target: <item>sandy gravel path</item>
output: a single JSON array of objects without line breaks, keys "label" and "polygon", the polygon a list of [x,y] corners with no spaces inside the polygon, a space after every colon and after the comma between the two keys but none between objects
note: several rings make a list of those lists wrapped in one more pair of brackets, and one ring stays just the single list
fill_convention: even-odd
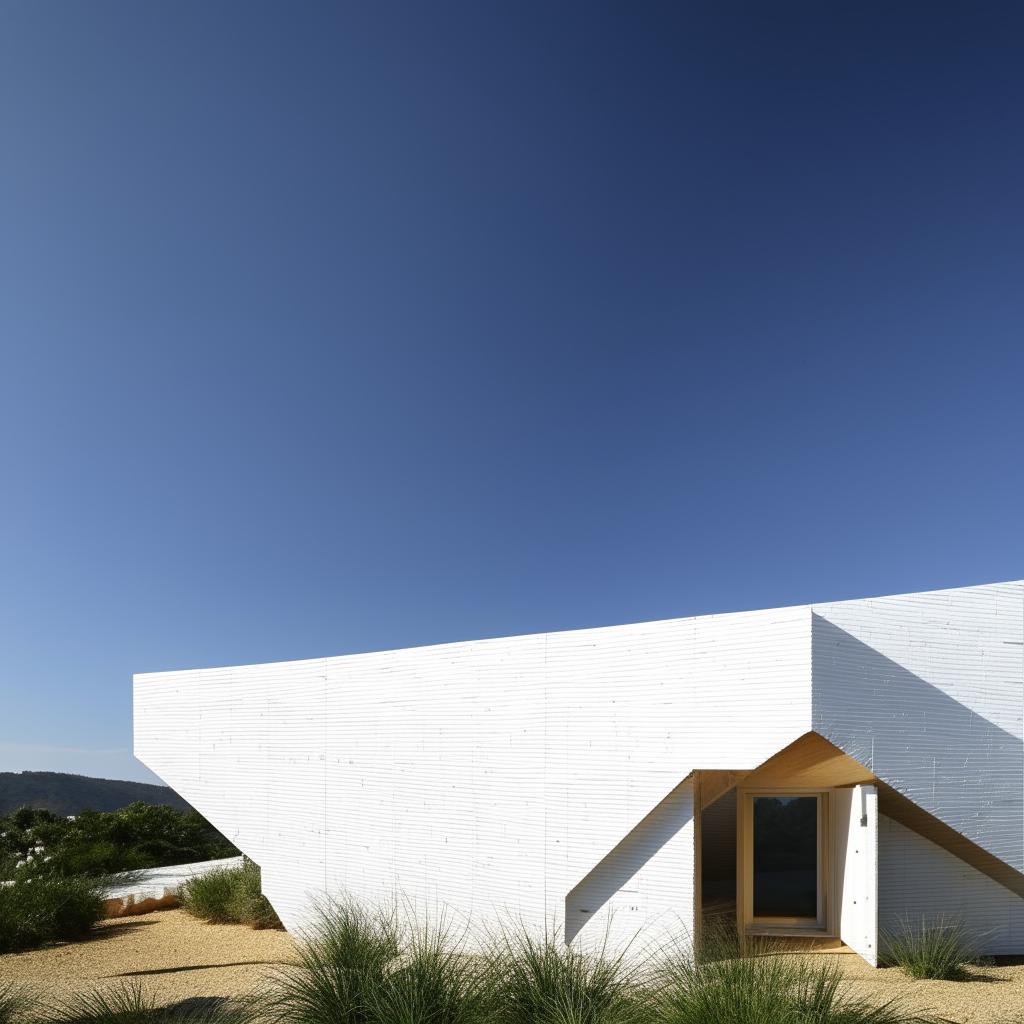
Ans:
[{"label": "sandy gravel path", "polygon": [[11,980],[37,996],[48,997],[129,981],[138,982],[162,1004],[197,996],[230,996],[258,988],[275,961],[290,957],[295,945],[284,931],[255,931],[239,925],[218,925],[203,923],[176,908],[140,916],[99,922],[93,939],[24,953],[0,955],[0,980]]},{"label": "sandy gravel path", "polygon": [[974,980],[957,982],[941,981],[916,981],[908,979],[902,971],[895,968],[875,969],[870,967],[856,955],[842,955],[841,965],[852,992],[881,1003],[895,998],[905,1007],[931,1012],[967,1024],[1024,1023],[1024,965],[969,968]]}]

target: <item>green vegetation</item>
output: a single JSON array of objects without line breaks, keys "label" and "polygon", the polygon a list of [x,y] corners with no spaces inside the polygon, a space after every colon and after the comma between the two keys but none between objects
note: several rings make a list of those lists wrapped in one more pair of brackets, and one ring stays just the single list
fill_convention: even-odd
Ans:
[{"label": "green vegetation", "polygon": [[267,991],[244,1000],[190,999],[160,1008],[136,985],[100,989],[51,1006],[30,1005],[0,983],[0,1024],[939,1024],[939,1019],[905,1012],[894,1001],[877,1007],[844,991],[836,958],[795,956],[764,945],[743,955],[727,932],[706,936],[698,956],[682,949],[634,960],[566,948],[554,934],[534,939],[518,928],[497,938],[486,955],[468,955],[450,927],[420,927],[403,921],[398,911],[374,912],[348,902],[322,907],[317,928],[299,945],[295,961],[280,966]]},{"label": "green vegetation", "polygon": [[97,881],[83,876],[64,876],[56,874],[28,874],[23,871],[0,886],[0,953],[29,949],[52,941],[78,939],[84,937],[103,913],[101,888]]},{"label": "green vegetation", "polygon": [[649,1019],[649,993],[640,987],[637,976],[622,957],[613,957],[603,953],[589,955],[567,946],[552,933],[536,939],[520,929],[500,937],[490,958],[492,981],[489,987],[497,996],[493,1020],[506,1024],[645,1024]]},{"label": "green vegetation", "polygon": [[[63,819],[47,811],[24,807],[0,819],[0,952],[27,949],[49,942],[82,938],[102,915],[102,889],[112,873],[232,856],[236,849],[194,811],[181,811],[168,807],[136,803],[114,812],[86,811]],[[248,893],[250,917],[260,912],[257,897]]]},{"label": "green vegetation", "polygon": [[370,912],[354,904],[329,904],[320,910],[317,928],[299,948],[296,961],[281,968],[276,977],[267,1007],[270,1018],[280,1024],[369,1024],[376,991],[383,986],[389,968],[400,953],[399,932],[396,915]]},{"label": "green vegetation", "polygon": [[401,960],[395,962],[376,986],[368,986],[366,1008],[368,1019],[376,1024],[419,1024],[423,1020],[434,1024],[485,1024],[492,1020],[493,994],[490,984],[491,976],[481,962],[460,954],[443,928],[413,933],[403,947]]},{"label": "green vegetation", "polygon": [[489,960],[463,955],[445,927],[402,930],[396,912],[374,913],[352,904],[336,904],[322,908],[317,929],[300,947],[296,961],[279,969],[266,1007],[269,1019],[280,1024],[461,1024],[487,1024],[498,1019],[493,1015],[496,994]]},{"label": "green vegetation", "polygon": [[[706,931],[698,955],[682,948],[644,957],[613,956],[602,950],[588,953],[566,946],[555,933],[535,938],[520,928],[497,935],[484,955],[469,955],[450,926],[419,926],[393,908],[375,912],[349,901],[322,906],[317,925],[298,946],[295,961],[280,965],[259,1001],[189,1000],[159,1008],[136,986],[100,990],[45,1007],[28,1005],[11,987],[0,984],[0,1024],[687,1024],[938,1024],[939,1019],[906,1012],[895,1001],[878,1006],[843,989],[838,959],[801,957],[764,943],[743,953],[728,929]],[[0,953],[29,948],[48,941],[81,937],[98,917],[102,906],[96,880],[50,872],[21,877],[0,888]],[[186,909],[208,920],[266,927],[279,923],[259,889],[259,868],[247,860],[240,868],[221,870],[189,881],[183,894]],[[960,923],[944,921],[905,928],[888,942],[893,959],[914,978],[959,977],[972,948]]]},{"label": "green vegetation", "polygon": [[700,958],[681,951],[637,966],[599,952],[593,955],[567,948],[553,935],[537,939],[517,930],[497,940],[488,956],[467,956],[448,931],[399,927],[397,913],[373,914],[352,905],[333,905],[322,912],[319,927],[300,948],[296,962],[281,969],[263,1011],[276,1024],[646,1024],[908,1024],[930,1019],[902,1011],[894,1002],[879,1007],[843,993],[837,961],[827,958],[808,959],[762,949],[755,955],[741,956],[735,944],[706,943]]},{"label": "green vegetation", "polygon": [[895,932],[884,936],[888,962],[899,966],[913,979],[963,980],[969,976],[964,966],[977,957],[977,942],[960,920],[953,918],[940,918],[932,921],[924,919],[918,922],[904,920]]},{"label": "green vegetation", "polygon": [[113,812],[84,811],[77,815],[58,817],[47,811],[24,807],[0,819],[0,877],[11,877],[19,863],[47,873],[101,877],[112,873],[237,856],[236,848],[195,811],[181,811],[165,806],[135,803]]},{"label": "green vegetation", "polygon": [[246,858],[240,867],[220,868],[190,879],[179,889],[179,899],[185,910],[195,916],[212,923],[235,923],[246,924],[254,928],[267,928],[280,927],[280,921],[261,890],[261,874],[258,866]]},{"label": "green vegetation", "polygon": [[179,900],[184,909],[191,914],[211,923],[237,923],[233,914],[232,909],[239,873],[236,869],[221,868],[191,879],[183,884],[178,891]]}]

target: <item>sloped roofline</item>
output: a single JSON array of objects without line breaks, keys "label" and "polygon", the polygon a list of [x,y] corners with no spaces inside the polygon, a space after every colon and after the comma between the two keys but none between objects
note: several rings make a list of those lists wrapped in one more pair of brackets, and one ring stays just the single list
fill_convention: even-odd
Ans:
[{"label": "sloped roofline", "polygon": [[946,587],[923,591],[910,591],[893,594],[880,594],[835,600],[824,600],[763,608],[752,608],[649,620],[643,620],[528,633],[466,638],[438,643],[418,644],[402,647],[388,647],[321,655],[308,658],[288,659],[260,662],[181,667],[141,671],[133,674],[133,678],[170,672],[233,669],[253,669],[285,664],[309,664],[329,659],[411,651],[440,650],[468,644],[498,643],[503,641],[536,639],[544,637],[651,626],[685,622],[703,619],[723,618],[772,613],[794,612],[803,609],[811,610],[824,605],[844,605],[858,602],[983,589],[997,586],[1024,585],[1024,579],[1013,579],[956,587]]}]

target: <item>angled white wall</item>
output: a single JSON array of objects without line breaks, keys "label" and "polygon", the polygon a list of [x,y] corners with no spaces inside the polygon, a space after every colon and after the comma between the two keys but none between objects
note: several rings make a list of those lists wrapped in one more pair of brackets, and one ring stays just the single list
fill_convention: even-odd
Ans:
[{"label": "angled white wall", "polygon": [[[313,898],[326,890],[376,898],[399,892],[487,925],[508,913],[536,927],[567,920],[567,897],[602,863],[621,880],[622,899],[587,893],[588,924],[580,930],[581,941],[605,927],[608,912],[633,923],[671,911],[693,928],[692,823],[679,799],[681,784],[694,767],[753,767],[810,728],[810,615],[797,608],[462,643],[292,663],[139,675],[135,680],[136,754],[263,867],[266,892],[289,928],[309,922]],[[640,902],[627,897],[638,885],[646,894]],[[650,815],[650,837],[636,827]],[[648,861],[634,854],[650,848]]]}]

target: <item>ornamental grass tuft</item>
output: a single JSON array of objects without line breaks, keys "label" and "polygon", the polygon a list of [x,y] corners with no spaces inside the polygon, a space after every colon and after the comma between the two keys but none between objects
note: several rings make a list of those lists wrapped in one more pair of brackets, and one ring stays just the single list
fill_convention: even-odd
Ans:
[{"label": "ornamental grass tuft", "polygon": [[970,975],[965,969],[966,964],[977,958],[978,940],[958,918],[939,917],[931,920],[924,918],[916,922],[905,918],[894,931],[884,936],[887,961],[902,968],[909,977],[916,979],[966,980]]},{"label": "ornamental grass tuft", "polygon": [[494,1021],[495,990],[492,975],[483,959],[466,955],[450,929],[443,922],[438,926],[414,927],[403,935],[398,957],[390,963],[379,983],[366,988],[366,1007],[368,1018],[374,1024],[487,1024]]},{"label": "ornamental grass tuft", "polygon": [[382,1002],[381,991],[399,953],[399,929],[395,913],[371,911],[352,903],[327,903],[318,910],[316,925],[299,945],[295,961],[280,966],[272,980],[270,993],[263,1003],[268,1019],[279,1024],[369,1024],[374,1020],[372,1008]]},{"label": "ornamental grass tuft", "polygon": [[520,927],[505,934],[494,943],[489,960],[492,988],[496,993],[494,1021],[498,1024],[646,1024],[649,1018],[646,1011],[647,993],[640,985],[636,971],[623,956],[609,955],[603,946],[591,954],[566,945],[553,930],[538,938]]},{"label": "ornamental grass tuft", "polygon": [[275,1024],[935,1024],[938,1019],[906,1011],[895,1001],[877,1005],[850,994],[844,987],[836,958],[800,956],[763,943],[744,952],[728,933],[706,934],[696,955],[687,946],[651,957],[612,955],[603,948],[591,953],[565,945],[554,931],[538,938],[518,927],[493,938],[486,955],[469,955],[446,928],[403,927],[396,911],[376,912],[352,903],[334,903],[321,909],[317,926],[300,945],[296,961],[280,968],[263,1012]]},{"label": "ornamental grass tuft", "polygon": [[658,966],[652,990],[651,1024],[789,1024],[930,1024],[938,1019],[906,1011],[895,1000],[878,1005],[846,993],[837,961],[832,957],[797,955],[765,942],[741,952],[737,940],[723,932],[704,941],[698,956],[685,952],[669,956]]}]

